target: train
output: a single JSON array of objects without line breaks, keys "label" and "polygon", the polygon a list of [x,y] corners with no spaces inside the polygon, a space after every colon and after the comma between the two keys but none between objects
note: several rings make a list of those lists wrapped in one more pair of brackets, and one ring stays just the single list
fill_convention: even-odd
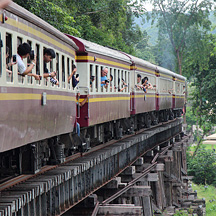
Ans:
[{"label": "train", "polygon": [[[36,173],[45,165],[63,163],[67,156],[86,151],[93,147],[114,139],[119,139],[126,134],[132,134],[141,129],[150,127],[177,117],[181,117],[185,106],[186,78],[176,73],[131,55],[109,47],[102,46],[92,42],[63,33],[20,6],[12,2],[8,7],[1,11],[0,18],[0,38],[1,42],[0,65],[0,178],[11,174]],[[17,72],[17,64],[13,65],[10,69],[13,73],[9,74],[6,71],[7,63],[11,61],[12,56],[17,53],[17,47],[24,42],[28,43],[34,51],[37,57],[37,62],[31,73],[42,76],[42,80],[36,80],[29,76],[20,76]],[[51,48],[55,50],[56,56],[47,66],[50,71],[56,71],[56,77],[59,81],[59,85],[53,84],[43,77],[44,64],[43,53],[44,48]],[[148,81],[154,87],[146,92],[141,88],[137,88],[137,78],[140,74],[141,78],[148,77]],[[73,65],[76,65],[79,76],[79,84],[73,89],[72,80],[68,81]],[[105,67],[108,71],[107,78],[109,84],[101,87],[101,72]],[[9,57],[6,56],[6,46],[9,51]],[[78,104],[84,100],[87,101],[82,106]],[[25,64],[29,64],[29,59],[24,59]]]}]

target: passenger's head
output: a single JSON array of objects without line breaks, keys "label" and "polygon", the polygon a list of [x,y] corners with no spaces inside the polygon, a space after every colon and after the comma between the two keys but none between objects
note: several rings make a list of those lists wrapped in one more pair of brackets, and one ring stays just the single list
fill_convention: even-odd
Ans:
[{"label": "passenger's head", "polygon": [[17,53],[21,56],[23,57],[21,58],[27,58],[28,57],[31,50],[31,48],[29,44],[27,43],[22,43],[24,44],[20,44],[18,47],[18,49]]},{"label": "passenger's head", "polygon": [[72,64],[72,72],[75,68],[76,70],[76,65],[74,64]]},{"label": "passenger's head", "polygon": [[95,76],[92,75],[90,78],[91,81],[94,81],[95,80]]},{"label": "passenger's head", "polygon": [[137,74],[137,82],[138,84],[141,80],[141,75],[139,74]]},{"label": "passenger's head", "polygon": [[54,59],[56,55],[55,56],[55,51],[53,49],[49,48],[45,48],[44,51],[43,55],[44,53],[44,62],[47,63],[51,62],[52,60],[53,59]]},{"label": "passenger's head", "polygon": [[142,80],[142,84],[146,84],[148,81],[148,77],[144,77]]},{"label": "passenger's head", "polygon": [[108,68],[104,68],[101,72],[101,77],[107,76],[108,70]]},{"label": "passenger's head", "polygon": [[110,73],[110,81],[113,81],[113,77]]}]

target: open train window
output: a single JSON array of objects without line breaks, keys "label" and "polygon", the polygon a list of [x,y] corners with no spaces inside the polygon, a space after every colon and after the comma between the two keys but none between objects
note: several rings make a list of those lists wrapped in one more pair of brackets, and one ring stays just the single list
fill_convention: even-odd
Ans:
[{"label": "open train window", "polygon": [[[33,83],[33,77],[31,76],[27,76],[27,82],[31,84]],[[30,56],[28,56],[27,61],[28,66],[31,62]],[[31,48],[32,46],[32,42],[29,40],[27,40],[27,42],[30,46]],[[32,70],[32,72],[33,72],[33,71]]]},{"label": "open train window", "polygon": [[[49,69],[47,70],[50,71],[50,61],[49,63],[45,63],[44,58],[43,59],[43,71],[42,75],[45,71],[45,68]],[[44,81],[44,85],[47,86],[48,86],[48,78],[43,79]],[[46,50],[46,47],[43,47],[43,53],[44,55],[44,51]]]},{"label": "open train window", "polygon": [[[124,79],[124,83],[128,85],[128,76],[127,78],[128,73],[129,72],[125,71]],[[128,87],[124,86],[126,87],[125,92],[128,92]]]},{"label": "open train window", "polygon": [[62,56],[62,87],[65,88],[66,87],[65,82],[65,58],[66,57]]},{"label": "open train window", "polygon": [[90,64],[90,83],[89,81],[90,85],[90,91],[93,92],[94,88],[94,83],[95,79],[93,71],[93,66],[94,65]]},{"label": "open train window", "polygon": [[59,55],[60,54],[56,53],[56,77],[59,81]]},{"label": "open train window", "polygon": [[7,82],[13,82],[13,68],[10,63],[11,63],[12,51],[12,35],[8,33],[6,33],[6,45],[5,50],[6,48],[5,52],[6,51],[6,77]]},{"label": "open train window", "polygon": [[[109,79],[110,79],[110,91],[113,92],[113,82],[115,81],[113,80],[115,78],[113,77],[112,68],[110,68],[110,78]],[[111,80],[112,79],[112,80]]]},{"label": "open train window", "polygon": [[117,79],[118,79],[116,75],[117,75],[116,70],[115,68],[114,71],[114,77],[113,75],[114,83],[114,92],[118,91],[116,90],[117,84]]},{"label": "open train window", "polygon": [[95,80],[96,84],[95,82],[96,86],[95,84],[96,88],[96,91],[97,93],[100,86],[98,86],[98,83],[100,83],[99,80],[99,68],[96,64],[95,69]]},{"label": "open train window", "polygon": [[[71,59],[67,58],[67,80],[70,75],[70,60]],[[71,87],[70,83],[67,82],[68,86],[68,89],[71,89]]]},{"label": "open train window", "polygon": [[[36,56],[36,74],[39,75],[40,75],[40,45],[38,44],[36,44],[36,48],[35,52]],[[36,84],[40,84],[41,81],[40,80],[36,80]]]},{"label": "open train window", "polygon": [[[21,37],[17,37],[17,49],[19,45],[22,44],[22,38]],[[20,75],[18,77],[18,81],[19,83],[23,83],[24,81],[24,76]]]}]

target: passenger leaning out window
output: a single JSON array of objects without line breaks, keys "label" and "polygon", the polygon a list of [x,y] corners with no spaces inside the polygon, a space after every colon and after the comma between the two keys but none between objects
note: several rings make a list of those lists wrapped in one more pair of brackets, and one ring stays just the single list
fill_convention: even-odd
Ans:
[{"label": "passenger leaning out window", "polygon": [[55,51],[53,49],[49,48],[45,48],[44,51],[43,55],[44,65],[44,73],[43,77],[47,79],[49,77],[50,77],[50,81],[52,84],[59,85],[59,82],[56,77],[56,72],[54,71],[55,72],[50,72],[47,67],[47,63],[51,62],[55,57],[56,55],[55,56]]},{"label": "passenger leaning out window", "polygon": [[[36,56],[35,56],[33,51],[31,52],[31,48],[29,44],[28,43],[24,43],[19,45],[17,55],[13,56],[13,62],[17,62],[18,70],[19,74],[23,76],[27,75],[29,76],[33,76],[36,80],[40,80],[41,77],[38,75],[30,73],[36,64]],[[25,65],[23,61],[23,59],[28,58],[30,55],[31,62],[32,63],[28,66]],[[31,53],[31,57],[30,54]]]},{"label": "passenger leaning out window", "polygon": [[68,84],[70,80],[72,77],[72,84],[73,88],[75,88],[79,82],[79,74],[76,74],[77,70],[76,66],[73,64],[72,67],[72,72],[68,78]]},{"label": "passenger leaning out window", "polygon": [[108,68],[104,68],[101,72],[101,86],[104,87],[102,86],[107,85],[107,82],[105,82],[107,79]]}]

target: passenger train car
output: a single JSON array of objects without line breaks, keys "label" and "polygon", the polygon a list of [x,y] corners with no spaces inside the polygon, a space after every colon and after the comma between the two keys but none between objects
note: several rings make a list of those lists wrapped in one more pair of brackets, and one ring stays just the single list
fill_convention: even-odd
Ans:
[{"label": "passenger train car", "polygon": [[[148,127],[181,115],[184,104],[185,94],[185,78],[168,70],[155,65],[138,58],[111,48],[102,46],[70,35],[63,34],[42,20],[14,3],[1,12],[0,36],[2,44],[0,58],[0,159],[1,176],[13,173],[37,172],[43,165],[63,162],[65,157],[80,151],[85,151],[94,146],[112,139],[119,139],[125,134],[130,134],[144,127]],[[31,73],[43,75],[43,48],[51,48],[55,50],[56,58],[47,66],[52,71],[56,71],[59,85],[54,85],[42,76],[42,80],[37,81],[28,76],[23,77],[18,74],[16,65],[10,68],[12,75],[6,73],[6,63],[10,62],[11,55],[16,54],[18,45],[24,42],[29,43],[37,56],[37,64]],[[148,89],[147,93],[137,87],[137,74],[149,79],[154,89]],[[72,64],[76,64],[80,82],[74,89],[71,82],[67,83],[68,78],[72,71]],[[101,86],[101,72],[104,68],[108,68],[107,79],[109,83],[108,87]],[[10,58],[6,59],[6,46],[10,51]],[[83,106],[78,105],[88,96],[87,102]],[[91,76],[95,76],[95,80],[91,82]],[[25,64],[29,63],[30,59],[26,59]]]}]

